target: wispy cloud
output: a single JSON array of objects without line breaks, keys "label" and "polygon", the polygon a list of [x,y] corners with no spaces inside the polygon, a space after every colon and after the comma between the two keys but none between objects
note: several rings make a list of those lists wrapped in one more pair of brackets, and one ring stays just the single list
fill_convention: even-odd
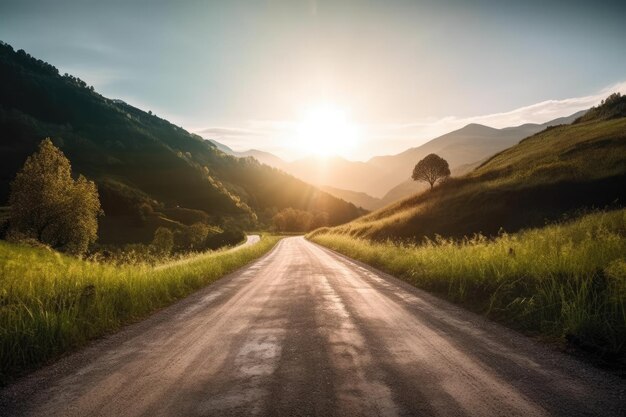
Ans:
[{"label": "wispy cloud", "polygon": [[[616,92],[626,93],[626,81],[603,89],[596,94],[558,100],[548,100],[505,112],[467,117],[427,118],[404,123],[384,124],[364,124],[359,126],[361,137],[359,149],[350,156],[354,159],[367,159],[372,156],[382,154],[393,154],[422,144],[431,139],[471,123],[477,123],[496,128],[501,128],[531,123],[543,123],[561,117],[567,116],[598,104],[611,93]],[[195,131],[202,136],[221,141],[237,150],[245,150],[252,148],[267,150],[286,158],[298,157],[298,147],[294,142],[296,138],[297,121],[262,120],[247,121],[236,127],[211,127]]]},{"label": "wispy cloud", "polygon": [[261,132],[250,129],[246,129],[227,127],[212,127],[195,132],[204,137],[209,138],[213,138],[217,139],[222,138],[251,137],[257,137],[262,136]]}]

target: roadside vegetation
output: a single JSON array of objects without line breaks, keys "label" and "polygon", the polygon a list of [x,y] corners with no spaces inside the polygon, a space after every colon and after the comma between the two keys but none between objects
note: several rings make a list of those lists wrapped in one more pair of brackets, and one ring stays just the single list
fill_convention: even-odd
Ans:
[{"label": "roadside vegetation", "polygon": [[154,266],[146,263],[120,264],[82,260],[59,253],[50,249],[33,247],[0,241],[0,385],[22,372],[42,364],[65,352],[78,348],[89,340],[119,329],[122,325],[136,321],[233,271],[268,252],[280,238],[276,236],[264,236],[259,243],[236,250],[224,250],[193,255],[178,261]]},{"label": "roadside vegetation", "polygon": [[325,212],[317,212],[313,213],[309,211],[294,209],[290,207],[282,210],[272,217],[272,229],[280,233],[286,232],[291,233],[297,233],[308,232],[315,229],[329,225],[328,221],[329,215]]},{"label": "roadside vegetation", "polygon": [[308,236],[313,241],[387,272],[410,283],[526,332],[569,343],[590,351],[610,361],[623,360],[626,352],[626,209],[589,214],[578,219],[511,234],[502,233],[493,238],[477,235],[459,240],[439,238],[427,239],[419,243],[377,242],[334,232],[332,228],[320,229]]}]

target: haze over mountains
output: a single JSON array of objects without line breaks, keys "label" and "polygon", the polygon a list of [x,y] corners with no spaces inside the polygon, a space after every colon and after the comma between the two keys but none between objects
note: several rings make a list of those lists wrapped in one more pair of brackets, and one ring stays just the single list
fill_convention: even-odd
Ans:
[{"label": "haze over mountains", "polygon": [[396,155],[376,156],[365,162],[352,161],[339,157],[324,158],[320,157],[309,157],[290,162],[284,160],[270,153],[257,150],[237,152],[225,145],[212,140],[222,151],[238,157],[251,156],[263,163],[283,170],[307,182],[319,186],[331,194],[369,210],[373,210],[425,189],[425,185],[411,180],[410,176],[415,164],[429,153],[436,153],[448,161],[453,175],[462,175],[470,171],[487,158],[498,152],[517,144],[520,140],[543,130],[547,127],[571,123],[587,111],[581,111],[572,115],[555,119],[542,124],[525,124],[520,126],[498,129],[478,124],[470,124],[462,128],[438,137],[418,147],[410,148]]}]

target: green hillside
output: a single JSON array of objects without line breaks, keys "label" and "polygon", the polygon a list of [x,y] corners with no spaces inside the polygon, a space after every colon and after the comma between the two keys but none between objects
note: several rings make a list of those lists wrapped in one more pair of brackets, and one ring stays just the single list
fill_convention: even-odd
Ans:
[{"label": "green hillside", "polygon": [[[82,174],[97,182],[105,215],[101,220],[100,241],[104,243],[120,243],[147,240],[158,225],[174,227],[178,224],[189,224],[201,217],[211,224],[253,226],[257,218],[267,222],[277,210],[287,207],[328,212],[330,224],[339,224],[350,220],[363,213],[354,206],[317,189],[282,172],[261,164],[250,158],[236,158],[219,151],[215,145],[156,116],[120,101],[103,97],[81,80],[70,75],[60,75],[56,68],[21,51],[14,51],[11,46],[0,42],[0,206],[5,205],[8,198],[9,184],[17,171],[43,138],[50,137],[70,160],[75,174]],[[139,208],[149,205],[155,213],[147,219]]]},{"label": "green hillside", "polygon": [[461,237],[480,232],[490,235],[497,234],[501,228],[511,232],[524,228],[542,226],[547,221],[559,219],[566,213],[574,214],[581,209],[623,205],[626,198],[626,119],[623,114],[607,109],[622,106],[624,101],[623,97],[615,102],[608,102],[593,110],[591,114],[611,114],[611,116],[586,117],[573,124],[551,127],[492,157],[468,175],[451,179],[432,190],[408,198],[337,228],[332,231],[376,240],[393,239],[419,240],[426,236],[440,235],[450,237]]}]

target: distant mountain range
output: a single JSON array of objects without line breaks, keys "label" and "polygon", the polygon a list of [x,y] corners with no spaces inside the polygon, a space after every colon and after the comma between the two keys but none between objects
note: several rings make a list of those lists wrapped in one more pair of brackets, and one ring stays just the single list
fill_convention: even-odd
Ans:
[{"label": "distant mountain range", "polygon": [[218,142],[212,141],[223,151],[235,156],[252,156],[263,163],[283,170],[305,181],[319,186],[331,194],[369,210],[373,210],[425,189],[425,185],[411,180],[410,176],[416,163],[430,153],[436,153],[448,161],[453,177],[466,174],[492,155],[516,144],[522,139],[537,133],[551,126],[570,123],[587,112],[585,110],[566,117],[558,118],[542,124],[525,124],[520,126],[498,129],[478,124],[470,124],[462,128],[438,137],[418,147],[414,147],[395,155],[373,157],[366,162],[350,161],[340,157],[327,158],[309,157],[290,162],[284,160],[270,153],[257,150],[237,152]]},{"label": "distant mountain range", "polygon": [[226,145],[211,139],[208,140],[215,145],[219,150],[227,154],[238,157],[253,157],[262,163],[273,167],[285,170],[285,167],[288,163],[279,157],[271,153],[259,150],[253,149],[248,150],[243,152],[239,152],[235,151]]}]

